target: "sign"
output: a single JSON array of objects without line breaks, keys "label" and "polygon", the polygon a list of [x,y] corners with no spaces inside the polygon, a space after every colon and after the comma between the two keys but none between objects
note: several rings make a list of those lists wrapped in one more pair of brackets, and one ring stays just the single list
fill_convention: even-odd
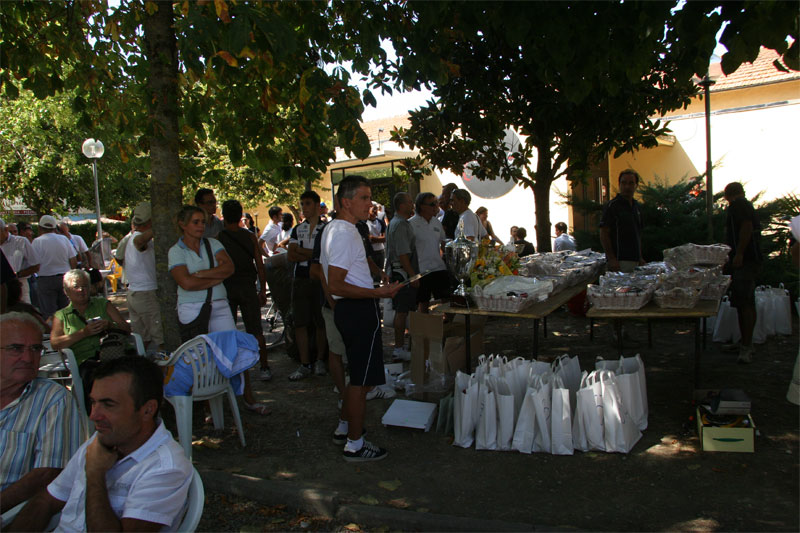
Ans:
[{"label": "sign", "polygon": [[[464,166],[464,170],[461,177],[464,184],[471,194],[482,198],[491,199],[502,197],[513,189],[516,184],[512,179],[505,180],[502,175],[492,179],[481,180],[474,176],[469,166],[476,163],[473,161]],[[513,130],[507,129],[504,142],[508,159],[511,159],[511,155],[517,150],[520,144],[520,139]]]}]

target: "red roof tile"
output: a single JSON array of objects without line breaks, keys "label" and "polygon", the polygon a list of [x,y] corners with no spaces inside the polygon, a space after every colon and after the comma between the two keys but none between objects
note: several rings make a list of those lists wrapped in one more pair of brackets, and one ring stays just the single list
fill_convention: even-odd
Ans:
[{"label": "red roof tile", "polygon": [[719,63],[713,63],[710,67],[710,73],[712,77],[717,76],[716,82],[711,88],[712,92],[746,87],[791,80],[800,79],[800,71],[781,72],[772,63],[780,57],[774,50],[762,47],[756,60],[752,63],[744,63],[734,72],[728,76],[723,75]]},{"label": "red roof tile", "polygon": [[379,136],[378,129],[384,129],[380,134],[380,140],[385,141],[389,139],[391,130],[397,127],[410,127],[409,114],[395,116],[361,123],[361,127],[367,135],[370,141],[377,141]]}]

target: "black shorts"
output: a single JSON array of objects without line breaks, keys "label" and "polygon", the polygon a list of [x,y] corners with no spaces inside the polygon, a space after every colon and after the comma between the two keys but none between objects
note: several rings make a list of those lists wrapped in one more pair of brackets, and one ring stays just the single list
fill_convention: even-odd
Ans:
[{"label": "black shorts", "polygon": [[296,277],[293,282],[292,307],[295,327],[304,327],[313,322],[317,328],[324,328],[324,323],[321,312],[322,299],[321,283],[315,279]]},{"label": "black shorts", "polygon": [[261,335],[263,332],[261,321],[261,305],[259,301],[256,285],[254,284],[226,284],[227,299],[235,322],[237,315],[237,308],[241,310],[242,319],[246,332],[253,335]]},{"label": "black shorts", "polygon": [[[392,300],[392,309],[397,312],[404,313],[417,310],[417,289],[410,285],[406,285],[398,291]],[[398,273],[393,273],[390,279],[391,282],[399,281],[400,282],[404,282],[407,278]]]},{"label": "black shorts", "polygon": [[378,301],[374,299],[341,299],[336,302],[334,313],[334,321],[342,337],[346,350],[350,383],[355,386],[375,386],[385,384],[382,344],[382,337]]},{"label": "black shorts", "polygon": [[750,307],[755,308],[755,296],[756,280],[760,271],[760,264],[756,263],[746,263],[737,268],[731,267],[731,292],[730,303],[732,307]]},{"label": "black shorts", "polygon": [[445,270],[431,272],[424,276],[420,281],[420,285],[417,291],[417,301],[420,303],[426,303],[430,301],[432,297],[438,300],[447,298],[451,293],[449,272]]}]

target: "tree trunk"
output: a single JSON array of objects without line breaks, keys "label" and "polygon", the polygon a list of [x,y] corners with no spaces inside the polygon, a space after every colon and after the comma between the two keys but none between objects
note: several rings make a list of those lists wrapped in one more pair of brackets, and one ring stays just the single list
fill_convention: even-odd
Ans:
[{"label": "tree trunk", "polygon": [[147,103],[150,116],[149,135],[151,174],[151,195],[158,290],[166,348],[173,351],[180,343],[176,314],[177,286],[168,270],[168,250],[176,241],[178,237],[174,219],[182,204],[182,190],[179,155],[178,117],[179,107],[177,44],[173,26],[174,22],[172,2],[156,2],[157,10],[152,14],[144,14],[144,46],[150,69],[147,85]]},{"label": "tree trunk", "polygon": [[552,155],[548,147],[550,142],[540,140],[537,149],[538,154],[536,178],[533,188],[535,205],[536,233],[536,252],[552,252],[551,233],[550,208],[549,202],[550,190],[553,180]]}]

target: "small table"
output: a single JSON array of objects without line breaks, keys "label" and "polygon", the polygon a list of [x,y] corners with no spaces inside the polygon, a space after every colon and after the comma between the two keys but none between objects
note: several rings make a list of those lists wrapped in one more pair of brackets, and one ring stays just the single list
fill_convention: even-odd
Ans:
[{"label": "small table", "polygon": [[470,316],[495,316],[511,318],[532,318],[534,322],[533,355],[534,360],[538,355],[539,329],[539,321],[547,316],[586,289],[588,281],[563,289],[552,295],[545,300],[531,305],[516,313],[480,309],[476,307],[455,307],[448,303],[440,304],[432,308],[438,313],[448,313],[465,315],[465,329],[467,333],[465,338],[467,358],[467,373],[471,372],[471,364],[469,354],[471,354],[470,337]]},{"label": "small table", "polygon": [[[590,308],[586,316],[593,320],[597,318],[624,319],[644,319],[648,320],[653,319],[694,319],[695,325],[694,376],[695,387],[697,385],[699,370],[699,362],[701,351],[701,346],[704,342],[706,333],[706,318],[717,315],[719,309],[720,300],[700,300],[694,308],[680,309],[660,308],[652,301],[640,309],[604,309]],[[618,337],[620,356],[622,352],[622,336],[619,332]],[[647,339],[651,343],[650,331]],[[701,328],[702,330],[702,342],[701,339]]]}]

